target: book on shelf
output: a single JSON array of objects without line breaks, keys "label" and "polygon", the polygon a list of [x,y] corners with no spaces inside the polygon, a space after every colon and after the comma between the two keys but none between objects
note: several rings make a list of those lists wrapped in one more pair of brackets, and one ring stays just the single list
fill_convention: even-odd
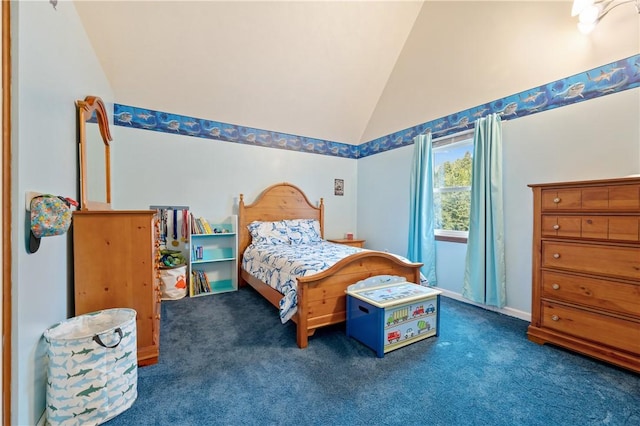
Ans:
[{"label": "book on shelf", "polygon": [[199,220],[200,221],[205,234],[209,234],[213,233],[213,231],[208,221],[204,218],[200,217]]},{"label": "book on shelf", "polygon": [[202,260],[204,256],[204,250],[203,246],[197,245],[193,245],[192,248],[192,261]]},{"label": "book on shelf", "polygon": [[190,214],[190,225],[191,233],[194,234],[200,234],[201,232],[198,221],[197,221],[196,217],[192,214]]},{"label": "book on shelf", "polygon": [[210,293],[212,290],[206,274],[204,271],[197,270],[193,270],[191,274],[192,278],[193,295],[197,295],[205,293]]},{"label": "book on shelf", "polygon": [[190,219],[190,226],[192,234],[213,234],[213,229],[210,224],[205,218],[201,217],[197,217],[191,214]]}]

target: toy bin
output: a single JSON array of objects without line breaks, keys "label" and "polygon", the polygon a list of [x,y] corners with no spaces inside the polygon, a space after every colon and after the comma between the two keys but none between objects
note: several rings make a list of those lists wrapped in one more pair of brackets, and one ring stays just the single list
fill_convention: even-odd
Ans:
[{"label": "toy bin", "polygon": [[132,309],[114,308],[86,314],[68,319],[45,330],[44,337],[48,345],[47,352],[48,357],[46,395],[46,419],[48,425],[94,425],[103,423],[128,409],[137,398],[137,356],[136,311]]},{"label": "toy bin", "polygon": [[162,300],[175,300],[183,298],[187,295],[187,265],[170,268],[160,268],[160,280],[161,296]]},{"label": "toy bin", "polygon": [[375,351],[377,356],[381,358],[388,352],[439,334],[439,298],[442,291],[408,282],[402,277],[388,276],[375,276],[359,282],[348,287],[346,304],[347,314],[346,335],[354,338]]}]

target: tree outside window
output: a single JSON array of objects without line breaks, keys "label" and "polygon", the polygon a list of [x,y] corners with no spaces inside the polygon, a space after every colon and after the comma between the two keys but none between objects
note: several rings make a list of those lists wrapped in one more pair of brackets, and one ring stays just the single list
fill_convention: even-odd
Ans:
[{"label": "tree outside window", "polygon": [[458,142],[438,144],[433,150],[434,158],[434,196],[435,226],[436,230],[451,231],[456,231],[465,236],[469,229],[471,186],[471,177],[473,146],[473,139],[469,138]]}]

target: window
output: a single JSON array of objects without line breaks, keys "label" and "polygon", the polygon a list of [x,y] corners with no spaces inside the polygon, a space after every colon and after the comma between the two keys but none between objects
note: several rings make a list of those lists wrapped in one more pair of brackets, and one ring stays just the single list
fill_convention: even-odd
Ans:
[{"label": "window", "polygon": [[446,239],[450,238],[454,241],[466,241],[469,228],[472,159],[473,153],[473,134],[467,133],[453,137],[447,137],[433,142],[434,180],[434,205],[436,237],[446,237],[441,239]]}]

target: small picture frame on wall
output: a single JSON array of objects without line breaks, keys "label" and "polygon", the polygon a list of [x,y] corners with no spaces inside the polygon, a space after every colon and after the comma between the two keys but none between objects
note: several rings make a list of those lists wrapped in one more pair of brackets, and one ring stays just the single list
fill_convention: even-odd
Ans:
[{"label": "small picture frame on wall", "polygon": [[339,196],[343,196],[344,194],[344,180],[342,179],[335,179],[334,182],[334,195]]}]

